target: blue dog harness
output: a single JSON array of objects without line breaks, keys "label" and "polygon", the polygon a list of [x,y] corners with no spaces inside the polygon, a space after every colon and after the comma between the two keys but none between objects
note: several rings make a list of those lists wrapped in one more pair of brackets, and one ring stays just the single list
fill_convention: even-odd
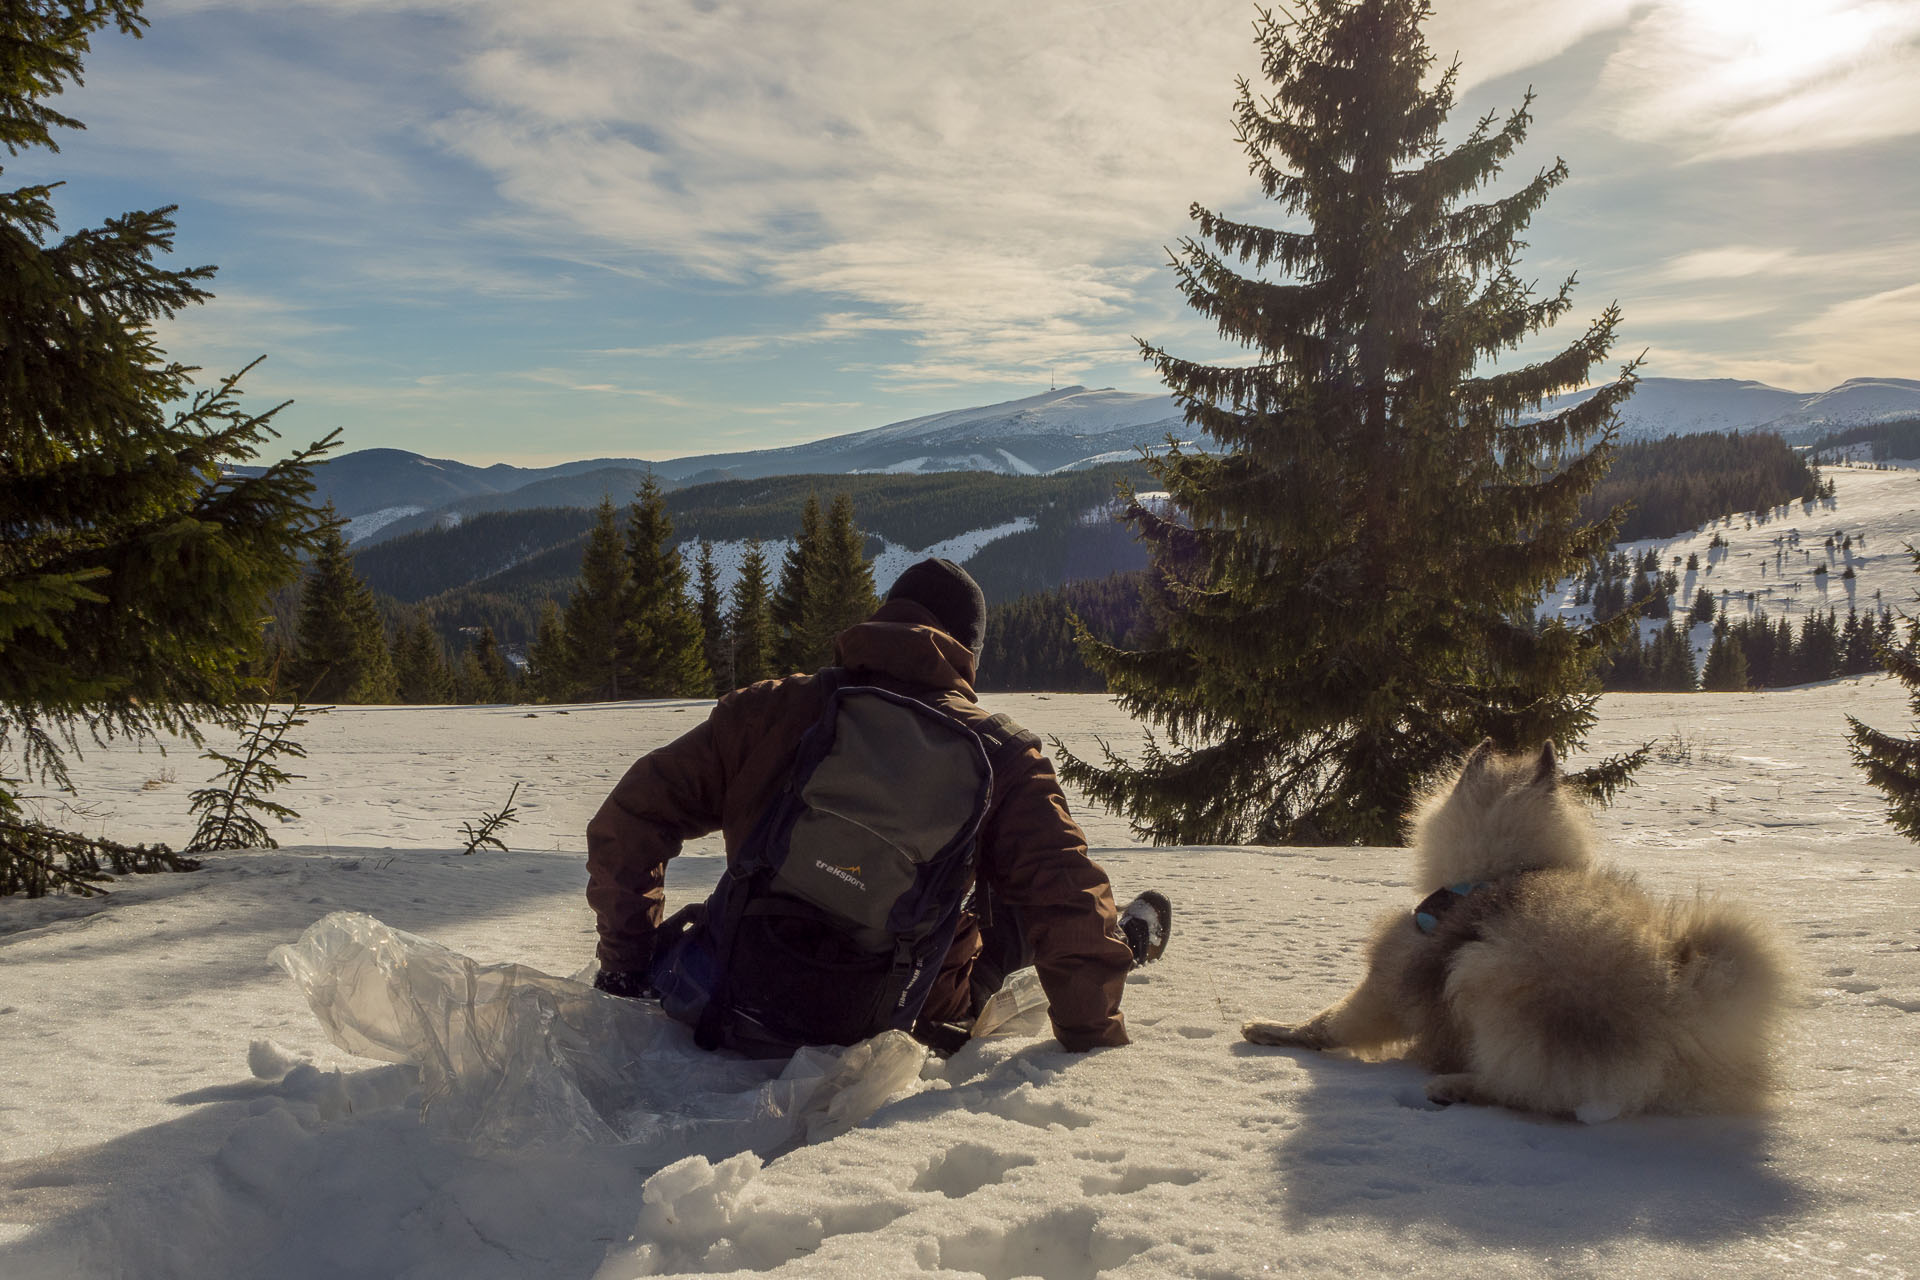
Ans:
[{"label": "blue dog harness", "polygon": [[1462,881],[1439,889],[1426,897],[1413,910],[1413,920],[1418,930],[1424,934],[1434,934],[1442,917],[1473,891],[1491,882]]}]

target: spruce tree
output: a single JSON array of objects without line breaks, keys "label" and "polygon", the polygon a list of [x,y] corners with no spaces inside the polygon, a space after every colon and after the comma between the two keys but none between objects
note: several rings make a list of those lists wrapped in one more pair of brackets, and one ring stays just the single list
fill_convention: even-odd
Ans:
[{"label": "spruce tree", "polygon": [[626,547],[631,583],[627,614],[629,633],[628,696],[647,698],[705,695],[711,691],[712,678],[704,653],[705,642],[698,611],[688,599],[685,568],[672,538],[672,524],[658,483],[649,474],[629,509]]},{"label": "spruce tree", "polygon": [[[1894,646],[1890,629],[1878,653],[1882,667],[1907,687],[1909,710],[1915,718],[1906,737],[1875,730],[1849,713],[1850,753],[1871,784],[1887,797],[1891,825],[1909,838],[1920,842],[1920,624],[1908,618],[1905,645]],[[1920,571],[1920,550],[1909,544],[1908,553]],[[1888,627],[1891,615],[1882,613],[1881,626]]]},{"label": "spruce tree", "polygon": [[812,647],[803,653],[799,670],[822,668],[833,661],[833,639],[842,631],[870,617],[877,605],[870,565],[864,554],[865,537],[855,525],[852,496],[842,492],[831,501],[819,539],[817,555],[811,565],[811,584],[805,595],[803,631]]},{"label": "spruce tree", "polygon": [[1713,622],[1715,605],[1712,595],[1704,585],[1698,589],[1692,608],[1692,622],[1696,624]]},{"label": "spruce tree", "polygon": [[809,598],[815,579],[813,567],[819,559],[821,539],[823,535],[821,510],[817,494],[810,493],[803,508],[801,524],[793,546],[785,555],[770,607],[773,630],[771,658],[774,675],[815,669],[809,660],[819,647],[807,629],[808,618],[817,612],[810,609]]},{"label": "spruce tree", "polygon": [[1697,686],[1697,673],[1687,632],[1680,629],[1670,620],[1648,641],[1643,666],[1646,673],[1647,688],[1663,691],[1693,691]]},{"label": "spruce tree", "polygon": [[[241,407],[237,373],[194,393],[188,366],[169,361],[155,341],[155,324],[205,300],[213,268],[166,269],[156,261],[173,248],[172,207],[132,212],[62,235],[52,200],[53,183],[0,190],[0,555],[0,755],[19,776],[0,776],[0,892],[82,891],[109,873],[187,865],[162,848],[127,846],[57,831],[35,815],[24,789],[40,783],[71,791],[64,756],[88,740],[173,733],[199,741],[198,723],[238,723],[256,686],[266,596],[295,577],[318,524],[307,503],[310,467],[333,437],[249,476],[237,470],[270,446],[275,409],[255,414]],[[92,35],[108,26],[137,37],[145,25],[140,0],[39,0],[0,6],[0,143],[11,156],[38,148],[57,153],[56,130],[82,126],[49,104],[80,77]]]},{"label": "spruce tree", "polygon": [[269,798],[271,792],[284,783],[305,776],[287,773],[280,761],[306,758],[306,750],[288,733],[309,723],[309,715],[325,713],[326,708],[309,709],[297,699],[291,706],[277,713],[264,702],[242,735],[235,755],[209,748],[202,756],[222,767],[212,784],[191,793],[189,810],[198,815],[196,830],[186,849],[193,853],[256,848],[274,849],[279,847],[264,823],[264,817],[287,823],[300,815],[289,806]]},{"label": "spruce tree", "polygon": [[296,655],[287,672],[287,682],[304,700],[329,703],[388,703],[396,698],[395,675],[384,629],[371,589],[359,578],[329,506],[329,520],[303,583],[296,635]]},{"label": "spruce tree", "polygon": [[1716,629],[1701,675],[1701,687],[1703,691],[1745,691],[1751,684],[1745,653],[1737,637],[1723,626]]},{"label": "spruce tree", "polygon": [[445,704],[454,698],[453,676],[440,641],[426,615],[422,613],[401,628],[393,647],[396,694],[400,701],[409,704]]},{"label": "spruce tree", "polygon": [[1810,612],[1803,620],[1796,651],[1796,674],[1799,683],[1810,683],[1829,679],[1839,673],[1841,655],[1837,620],[1834,611],[1830,609],[1824,612]]},{"label": "spruce tree", "polygon": [[697,577],[698,611],[703,639],[703,651],[713,679],[713,692],[717,698],[734,689],[731,651],[718,581],[718,574],[710,542],[701,539],[696,565]]},{"label": "spruce tree", "polygon": [[770,660],[773,638],[773,628],[768,590],[768,567],[762,546],[758,539],[748,541],[739,576],[732,588],[728,624],[731,641],[732,674],[739,688],[773,675]]},{"label": "spruce tree", "polygon": [[1175,510],[1133,502],[1124,513],[1153,556],[1152,588],[1166,642],[1138,652],[1081,640],[1125,708],[1163,728],[1135,762],[1109,751],[1099,765],[1062,750],[1064,775],[1156,842],[1394,843],[1418,784],[1485,737],[1506,749],[1578,746],[1594,718],[1593,666],[1632,626],[1626,618],[1592,627],[1534,623],[1543,590],[1607,548],[1620,512],[1588,525],[1577,510],[1611,459],[1614,409],[1633,388],[1632,366],[1572,408],[1534,421],[1522,417],[1555,393],[1580,387],[1610,347],[1619,312],[1611,306],[1563,351],[1539,363],[1507,368],[1493,362],[1569,311],[1572,280],[1541,297],[1516,272],[1519,233],[1568,170],[1557,162],[1505,197],[1469,205],[1525,137],[1530,98],[1498,124],[1490,113],[1452,148],[1439,135],[1454,98],[1457,66],[1428,82],[1424,0],[1304,0],[1294,21],[1263,14],[1255,25],[1270,97],[1241,82],[1235,116],[1257,180],[1297,225],[1275,230],[1193,207],[1199,236],[1183,240],[1174,267],[1186,300],[1254,358],[1207,364],[1141,344],[1186,415],[1222,452],[1173,447],[1149,464]]},{"label": "spruce tree", "polygon": [[492,704],[516,701],[517,677],[500,649],[491,626],[482,626],[473,643],[463,655],[460,667],[460,697],[463,702]]},{"label": "spruce tree", "polygon": [[566,639],[563,621],[556,603],[550,599],[543,601],[536,636],[528,652],[527,694],[534,701],[551,703],[569,701],[573,694],[566,677]]},{"label": "spruce tree", "polygon": [[615,508],[610,497],[603,496],[587,541],[580,572],[563,617],[566,649],[565,678],[575,696],[588,700],[604,700],[632,696],[621,671],[628,652],[627,606],[631,592],[626,556],[622,546]]}]

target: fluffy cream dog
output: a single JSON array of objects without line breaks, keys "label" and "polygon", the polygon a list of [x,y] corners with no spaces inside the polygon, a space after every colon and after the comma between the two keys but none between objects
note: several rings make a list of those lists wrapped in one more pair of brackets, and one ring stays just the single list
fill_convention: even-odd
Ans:
[{"label": "fluffy cream dog", "polygon": [[1770,1088],[1769,1046],[1784,1005],[1788,965],[1764,924],[1729,906],[1703,898],[1666,904],[1653,899],[1625,873],[1593,865],[1589,824],[1578,802],[1561,788],[1551,745],[1534,755],[1499,757],[1489,740],[1469,755],[1456,776],[1429,792],[1416,808],[1410,832],[1417,854],[1419,907],[1382,919],[1372,941],[1366,977],[1347,997],[1303,1023],[1247,1022],[1242,1034],[1255,1043],[1325,1049],[1377,1050],[1405,1041],[1407,1055],[1435,1074],[1426,1091],[1433,1101],[1487,1103],[1596,1121],[1637,1113],[1753,1110],[1764,1104]]}]

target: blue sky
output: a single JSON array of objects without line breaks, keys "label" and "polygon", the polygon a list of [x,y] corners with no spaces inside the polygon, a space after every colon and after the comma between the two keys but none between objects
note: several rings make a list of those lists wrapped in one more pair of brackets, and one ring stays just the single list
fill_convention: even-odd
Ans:
[{"label": "blue sky", "polygon": [[[920,0],[150,0],[145,40],[102,34],[65,109],[89,125],[55,156],[18,156],[7,177],[65,179],[58,203],[69,228],[132,207],[179,204],[178,262],[219,264],[214,301],[162,329],[169,353],[216,373],[267,354],[246,385],[259,401],[294,398],[280,425],[300,441],[343,426],[346,449],[388,446],[481,463],[675,455],[786,444],[1071,383],[1156,391],[1130,340],[1137,334],[1198,357],[1221,351],[1209,328],[1184,310],[1165,264],[1193,201],[1271,223],[1228,123],[1234,77],[1258,72],[1243,0],[925,3]],[[1464,93],[1449,134],[1536,89],[1532,139],[1495,191],[1564,155],[1573,174],[1534,220],[1524,267],[1546,285],[1577,269],[1575,325],[1617,298],[1626,313],[1620,356],[1647,350],[1649,375],[1750,378],[1815,391],[1849,378],[1920,373],[1920,0],[1437,0],[1429,44],[1462,62]]]}]

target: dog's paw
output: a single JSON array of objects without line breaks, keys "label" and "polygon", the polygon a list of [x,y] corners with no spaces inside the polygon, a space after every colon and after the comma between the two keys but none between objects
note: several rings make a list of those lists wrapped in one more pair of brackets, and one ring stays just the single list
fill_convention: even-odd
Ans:
[{"label": "dog's paw", "polygon": [[1445,1106],[1457,1103],[1476,1103],[1482,1101],[1476,1077],[1469,1073],[1458,1073],[1434,1077],[1427,1082],[1425,1092],[1429,1101]]},{"label": "dog's paw", "polygon": [[1326,1037],[1310,1024],[1284,1024],[1270,1021],[1254,1020],[1243,1023],[1242,1034],[1245,1040],[1257,1044],[1321,1049],[1327,1046]]}]

